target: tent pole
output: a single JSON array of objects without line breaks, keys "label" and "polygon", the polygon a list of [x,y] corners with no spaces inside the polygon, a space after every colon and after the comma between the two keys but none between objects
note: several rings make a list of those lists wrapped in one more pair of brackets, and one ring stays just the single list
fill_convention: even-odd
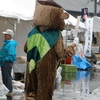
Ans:
[{"label": "tent pole", "polygon": [[98,15],[97,14],[97,0],[94,0],[94,16]]},{"label": "tent pole", "polygon": [[65,45],[67,48],[67,44],[68,34],[68,25],[67,23],[66,34],[66,41]]},{"label": "tent pole", "polygon": [[6,20],[14,27],[14,24],[12,23],[7,19]]},{"label": "tent pole", "polygon": [[15,32],[14,36],[14,40],[16,40],[16,23],[17,23],[14,19],[14,34]]}]

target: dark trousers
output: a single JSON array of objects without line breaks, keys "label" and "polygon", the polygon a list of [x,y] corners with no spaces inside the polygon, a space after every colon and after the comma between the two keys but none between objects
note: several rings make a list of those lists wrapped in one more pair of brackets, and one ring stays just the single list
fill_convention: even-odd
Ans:
[{"label": "dark trousers", "polygon": [[13,63],[14,62],[9,62],[11,61],[7,62],[4,62],[1,68],[2,74],[3,83],[9,90],[9,92],[12,92],[12,80],[11,71]]}]

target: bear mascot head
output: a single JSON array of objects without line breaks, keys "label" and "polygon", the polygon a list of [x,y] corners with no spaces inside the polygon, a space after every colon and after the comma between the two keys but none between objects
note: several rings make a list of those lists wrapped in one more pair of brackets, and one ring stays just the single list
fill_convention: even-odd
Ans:
[{"label": "bear mascot head", "polygon": [[49,1],[38,0],[36,4],[35,12],[34,15],[33,20],[33,24],[36,26],[43,26],[54,29],[58,29],[62,31],[64,29],[65,25],[64,19],[68,19],[69,18],[69,14],[65,12],[64,11],[62,7],[56,3],[52,1],[47,0]]}]

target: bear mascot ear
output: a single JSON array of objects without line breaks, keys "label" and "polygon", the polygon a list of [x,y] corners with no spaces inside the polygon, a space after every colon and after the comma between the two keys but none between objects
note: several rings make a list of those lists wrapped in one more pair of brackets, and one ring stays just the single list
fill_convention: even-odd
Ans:
[{"label": "bear mascot ear", "polygon": [[61,30],[62,31],[64,29],[65,25],[64,19],[68,19],[69,18],[69,14],[64,12],[61,6],[54,2],[49,0],[38,0],[37,2],[36,0],[36,5],[34,14],[33,19],[33,24],[36,26],[44,26],[49,28]]},{"label": "bear mascot ear", "polygon": [[64,12],[63,12],[60,17],[60,19],[64,19],[62,20],[67,19],[69,18],[69,14]]}]

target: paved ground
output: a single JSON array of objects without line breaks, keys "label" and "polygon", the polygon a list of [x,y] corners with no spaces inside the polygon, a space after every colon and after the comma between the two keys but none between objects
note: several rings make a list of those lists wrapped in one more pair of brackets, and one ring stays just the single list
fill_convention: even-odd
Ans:
[{"label": "paved ground", "polygon": [[[55,83],[55,89],[54,93],[53,100],[100,100],[100,69],[99,67],[100,65],[97,66],[97,64],[94,69],[95,70],[91,72],[89,71],[77,71],[79,72],[72,74],[68,74],[70,75],[66,78],[65,76],[65,80],[64,80],[59,84],[60,83]],[[8,97],[8,99],[5,95],[5,97],[0,97],[0,100],[25,100],[24,94],[22,93],[16,92],[18,93],[14,93],[12,97]]]},{"label": "paved ground", "polygon": [[[97,72],[80,71],[78,71],[78,73],[76,74],[76,78],[70,81],[66,80],[61,82],[63,83],[59,84],[58,84],[54,93],[53,100],[100,100],[100,72],[98,72],[97,69],[97,67],[95,71],[97,71]],[[99,68],[98,69],[99,71]]]}]

